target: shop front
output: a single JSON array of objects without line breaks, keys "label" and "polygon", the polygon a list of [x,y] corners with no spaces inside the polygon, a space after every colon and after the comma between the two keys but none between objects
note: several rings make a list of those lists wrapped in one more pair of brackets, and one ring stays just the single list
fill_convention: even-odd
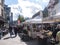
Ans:
[{"label": "shop front", "polygon": [[4,18],[0,16],[0,38],[2,38],[4,34],[5,33],[3,33],[5,29],[4,28],[4,23],[6,22]]}]

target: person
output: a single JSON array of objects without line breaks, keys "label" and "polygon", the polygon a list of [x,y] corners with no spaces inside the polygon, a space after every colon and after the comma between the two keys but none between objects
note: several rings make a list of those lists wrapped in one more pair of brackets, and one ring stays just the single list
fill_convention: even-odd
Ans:
[{"label": "person", "polygon": [[48,45],[47,41],[47,37],[45,32],[49,31],[47,30],[44,26],[42,31],[41,29],[41,34],[42,32],[41,36],[43,37],[38,39],[38,44],[41,45]]},{"label": "person", "polygon": [[20,26],[15,26],[14,28],[15,38],[17,35],[17,33],[20,38],[20,33],[22,33],[23,28],[20,24]]},{"label": "person", "polygon": [[2,31],[0,27],[0,40],[2,37]]},{"label": "person", "polygon": [[56,39],[57,45],[60,45],[60,31],[58,31],[56,35]]},{"label": "person", "polygon": [[[60,25],[59,23],[53,32],[52,35],[55,40],[56,40],[56,35],[58,31],[59,33],[60,29]],[[55,45],[55,43],[53,44]]]},{"label": "person", "polygon": [[22,33],[23,27],[21,24],[18,28],[18,33]]},{"label": "person", "polygon": [[22,39],[24,41],[29,41],[28,30],[27,32],[26,27],[23,26],[23,29],[22,34],[23,32]]},{"label": "person", "polygon": [[15,38],[17,35],[18,31],[17,27],[14,27]]},{"label": "person", "polygon": [[12,37],[12,27],[10,25],[9,28],[10,37]]},{"label": "person", "polygon": [[47,28],[47,30],[53,31],[53,26],[52,25],[48,25]]},{"label": "person", "polygon": [[56,28],[53,32],[52,36],[56,39],[56,35],[59,30],[60,32],[60,24],[58,24]]}]

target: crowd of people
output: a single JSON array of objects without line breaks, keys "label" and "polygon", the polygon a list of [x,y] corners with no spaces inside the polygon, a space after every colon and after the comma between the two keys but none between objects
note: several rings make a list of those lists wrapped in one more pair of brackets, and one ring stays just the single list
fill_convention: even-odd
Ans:
[{"label": "crowd of people", "polygon": [[14,26],[15,27],[9,26],[9,29],[10,37],[13,37],[12,35],[16,35],[14,37],[15,37],[21,33],[21,30],[23,30],[23,27],[21,25],[20,27]]},{"label": "crowd of people", "polygon": [[[47,32],[51,31],[52,32],[51,37],[46,37],[42,39],[40,37],[39,41],[38,39],[39,45],[57,45],[55,44],[60,45],[60,24],[56,25],[53,26],[53,25],[48,26],[50,25],[45,25],[45,27],[43,27],[43,31],[44,30]],[[22,33],[28,34],[28,33],[25,29],[24,31],[24,26],[18,26],[20,27],[16,26],[12,27],[13,26],[9,26],[9,30],[8,28],[10,35],[11,39],[13,36],[11,35],[16,35],[14,36],[15,38],[18,34],[20,37],[20,33]],[[1,32],[1,28],[0,31],[0,36],[2,33]],[[45,36],[45,33],[44,34]]]},{"label": "crowd of people", "polygon": [[[47,36],[42,39],[41,37],[38,42],[39,42],[39,45],[60,45],[60,24],[57,25],[45,25],[45,27],[43,27],[43,31],[42,32],[44,31],[47,32],[47,33],[42,34],[44,35]],[[49,33],[51,34],[46,35],[48,32],[51,32]]]}]

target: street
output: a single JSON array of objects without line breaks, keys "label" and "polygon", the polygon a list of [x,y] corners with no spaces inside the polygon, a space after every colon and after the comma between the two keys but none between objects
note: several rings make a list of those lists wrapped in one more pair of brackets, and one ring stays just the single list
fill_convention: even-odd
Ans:
[{"label": "street", "polygon": [[60,45],[60,0],[0,0],[0,45]]},{"label": "street", "polygon": [[37,45],[37,41],[34,41],[36,40],[26,42],[22,41],[20,37],[18,36],[15,38],[9,38],[9,34],[8,34],[0,40],[0,45]]}]

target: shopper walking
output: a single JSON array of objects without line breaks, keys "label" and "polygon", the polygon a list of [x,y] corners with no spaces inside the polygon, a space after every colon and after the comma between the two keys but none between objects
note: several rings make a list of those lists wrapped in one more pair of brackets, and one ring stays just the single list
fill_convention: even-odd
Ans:
[{"label": "shopper walking", "polygon": [[[56,35],[59,35],[57,34],[60,30],[60,24],[58,24],[56,28],[53,32],[52,35],[54,39],[56,40]],[[53,44],[55,45],[55,43]],[[55,42],[56,42],[57,41],[55,41]]]},{"label": "shopper walking", "polygon": [[14,30],[15,36],[16,38],[18,31],[18,29],[15,25]]},{"label": "shopper walking", "polygon": [[13,32],[12,31],[12,27],[10,25],[9,28],[10,37],[12,37]]},{"label": "shopper walking", "polygon": [[0,40],[2,37],[2,31],[0,27]]}]

